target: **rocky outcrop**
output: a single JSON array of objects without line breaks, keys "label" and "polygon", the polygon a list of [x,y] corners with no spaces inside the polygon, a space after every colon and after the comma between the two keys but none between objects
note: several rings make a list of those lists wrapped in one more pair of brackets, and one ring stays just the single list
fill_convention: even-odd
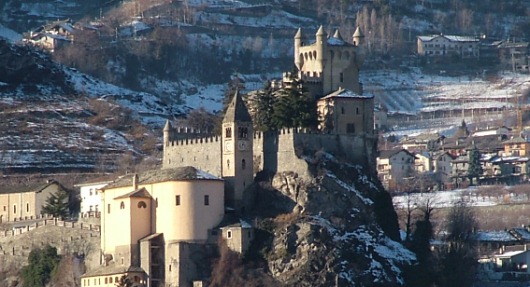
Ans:
[{"label": "rocky outcrop", "polygon": [[340,162],[328,154],[321,154],[308,159],[308,169],[313,171],[314,176],[304,178],[293,172],[281,172],[274,175],[270,182],[269,192],[276,193],[274,208],[280,215],[273,220],[269,231],[272,237],[266,257],[270,271],[273,277],[287,286],[404,286],[401,267],[412,264],[415,260],[415,255],[393,239],[397,233],[397,218],[392,206],[379,183],[365,174],[362,167]]}]

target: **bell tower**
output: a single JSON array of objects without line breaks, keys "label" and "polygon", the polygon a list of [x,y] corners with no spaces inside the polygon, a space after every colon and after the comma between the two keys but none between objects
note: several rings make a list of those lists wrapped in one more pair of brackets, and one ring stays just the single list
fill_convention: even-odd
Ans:
[{"label": "bell tower", "polygon": [[222,126],[222,176],[225,181],[225,201],[229,207],[233,207],[239,211],[244,211],[243,200],[243,192],[248,186],[252,184],[254,176],[253,171],[253,133],[252,120],[245,104],[240,94],[237,90],[234,96],[226,111]]}]

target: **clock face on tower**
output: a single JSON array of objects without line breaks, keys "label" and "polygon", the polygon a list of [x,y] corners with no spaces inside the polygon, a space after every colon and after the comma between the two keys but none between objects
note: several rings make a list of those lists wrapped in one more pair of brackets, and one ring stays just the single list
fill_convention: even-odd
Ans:
[{"label": "clock face on tower", "polygon": [[225,151],[232,151],[232,142],[230,141],[225,141]]},{"label": "clock face on tower", "polygon": [[247,141],[240,140],[242,141],[238,141],[238,146],[239,150],[245,150],[248,148],[248,144]]}]

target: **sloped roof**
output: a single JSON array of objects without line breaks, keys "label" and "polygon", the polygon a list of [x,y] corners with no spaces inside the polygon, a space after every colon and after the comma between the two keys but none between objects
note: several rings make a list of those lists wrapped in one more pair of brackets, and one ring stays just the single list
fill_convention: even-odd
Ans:
[{"label": "sloped roof", "polygon": [[515,144],[528,143],[528,141],[520,136],[518,136],[503,142],[505,144]]},{"label": "sloped roof", "polygon": [[101,266],[82,275],[81,278],[83,278],[99,276],[107,275],[122,274],[130,272],[136,272],[145,273],[145,272],[141,267],[137,267],[131,266],[127,267],[122,265],[114,264],[110,264],[107,266]]},{"label": "sloped roof", "polygon": [[479,42],[479,40],[474,37],[467,36],[447,35],[428,35],[424,36],[418,36],[419,39],[424,42],[428,42],[433,40],[436,38],[442,37],[448,39],[449,41],[456,42]]},{"label": "sloped roof", "polygon": [[240,91],[236,91],[234,96],[233,96],[232,100],[227,109],[224,117],[223,122],[237,122],[235,121],[244,122],[253,122],[247,108],[239,92]]},{"label": "sloped roof", "polygon": [[348,99],[369,99],[374,97],[373,95],[369,94],[365,95],[361,95],[353,91],[339,87],[339,89],[333,92],[322,98],[321,99],[341,98]]},{"label": "sloped roof", "polygon": [[108,174],[102,176],[87,180],[83,182],[75,184],[74,186],[77,187],[94,185],[103,184],[107,184],[115,180],[116,180],[117,176],[116,174]]},{"label": "sloped roof", "polygon": [[507,231],[501,230],[503,231],[478,231],[474,236],[475,240],[485,242],[511,242],[516,241],[518,240],[514,237]]},{"label": "sloped roof", "polygon": [[379,152],[379,158],[389,158],[394,155],[402,151],[403,151],[408,154],[412,157],[416,157],[413,154],[408,151],[404,149],[397,149],[393,150],[383,150]]},{"label": "sloped roof", "polygon": [[153,198],[145,188],[141,188],[126,194],[119,196],[113,199],[131,198]]},{"label": "sloped roof", "polygon": [[[159,169],[151,170],[144,172],[138,174],[138,184],[147,184],[164,182],[169,181],[178,181],[201,180],[223,180],[220,178],[215,176],[191,166],[185,166],[183,167],[172,168],[164,169]],[[133,178],[134,174],[128,174],[107,185],[104,189],[108,189],[121,187],[132,186]]]},{"label": "sloped roof", "polygon": [[49,182],[43,183],[36,183],[12,185],[2,185],[0,189],[0,194],[19,193],[36,192],[36,193],[40,192],[45,189],[51,185],[56,184],[61,188],[64,190],[66,190],[60,183],[54,180],[50,180]]}]

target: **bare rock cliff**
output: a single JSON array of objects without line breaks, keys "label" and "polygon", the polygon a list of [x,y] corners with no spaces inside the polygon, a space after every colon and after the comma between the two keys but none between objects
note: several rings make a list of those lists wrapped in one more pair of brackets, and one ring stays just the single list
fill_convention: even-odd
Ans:
[{"label": "bare rock cliff", "polygon": [[269,217],[261,222],[262,230],[269,234],[269,239],[264,241],[262,249],[270,272],[275,279],[287,286],[400,286],[404,285],[401,267],[412,264],[415,260],[414,254],[399,244],[397,218],[392,206],[390,197],[378,182],[365,173],[362,167],[346,163],[342,163],[328,154],[321,153],[306,159],[311,176],[302,177],[296,172],[280,172],[275,174],[267,181],[261,181],[256,200],[256,212]]}]

